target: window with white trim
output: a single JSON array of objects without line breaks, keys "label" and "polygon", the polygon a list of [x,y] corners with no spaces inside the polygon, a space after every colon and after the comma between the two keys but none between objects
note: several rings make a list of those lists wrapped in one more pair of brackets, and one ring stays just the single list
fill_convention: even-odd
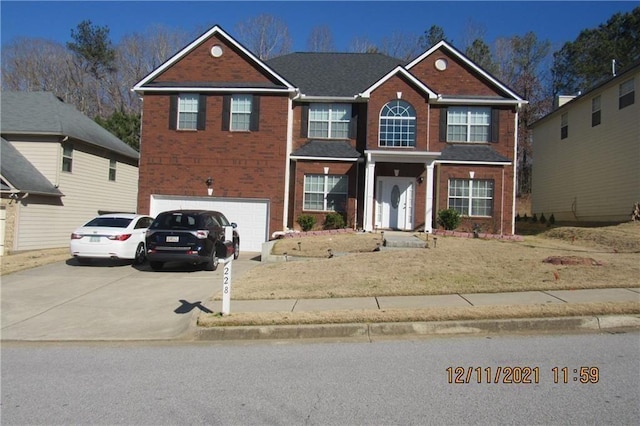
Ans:
[{"label": "window with white trim", "polygon": [[231,98],[231,107],[230,130],[235,131],[250,131],[253,95],[233,95]]},{"label": "window with white trim", "polygon": [[448,207],[457,211],[464,216],[474,216],[491,217],[493,213],[493,204],[494,180],[454,179],[449,179]]},{"label": "window with white trim", "polygon": [[197,130],[198,116],[198,108],[199,94],[180,94],[178,97],[178,119],[177,128],[181,130]]},{"label": "window with white trim", "polygon": [[414,147],[416,136],[416,114],[415,110],[408,102],[401,100],[394,100],[384,105],[380,113],[379,138],[379,146],[384,147]]},{"label": "window with white trim", "polygon": [[116,160],[110,159],[109,162],[109,170],[108,177],[109,181],[115,181],[116,179],[116,164],[117,164]]},{"label": "window with white trim", "polygon": [[346,212],[348,185],[348,177],[344,175],[305,175],[304,186],[304,195],[303,206],[304,210],[329,211],[342,212]]},{"label": "window with white trim", "polygon": [[309,105],[308,128],[308,138],[315,138],[346,139],[349,137],[349,128],[351,117],[351,104],[326,104],[314,103]]},{"label": "window with white trim", "polygon": [[561,139],[566,139],[568,136],[568,113],[565,113],[561,115]]},{"label": "window with white trim", "polygon": [[622,109],[630,105],[634,104],[635,100],[635,91],[634,78],[632,78],[620,84],[619,89],[619,109]]},{"label": "window with white trim", "polygon": [[449,107],[447,110],[447,136],[446,140],[449,142],[468,142],[473,143],[482,142],[490,142],[491,134],[491,116],[492,112],[490,107]]},{"label": "window with white trim", "polygon": [[592,99],[592,109],[591,124],[593,128],[601,123],[601,96],[599,95]]},{"label": "window with white trim", "polygon": [[67,172],[72,172],[73,154],[73,145],[69,144],[64,144],[63,146],[62,161],[62,171]]}]

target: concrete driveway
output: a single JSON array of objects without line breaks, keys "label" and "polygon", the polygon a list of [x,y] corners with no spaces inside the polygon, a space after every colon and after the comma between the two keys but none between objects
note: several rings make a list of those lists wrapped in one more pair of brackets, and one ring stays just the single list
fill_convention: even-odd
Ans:
[{"label": "concrete driveway", "polygon": [[[194,315],[203,310],[221,311],[221,302],[210,300],[221,295],[223,264],[214,273],[182,264],[167,264],[164,270],[157,272],[152,271],[147,263],[140,266],[109,261],[99,261],[87,266],[80,266],[74,259],[56,263],[3,276],[1,284],[1,340],[47,341],[82,340],[160,340],[180,338],[188,329]],[[232,279],[259,264],[260,253],[245,253],[232,263]]]}]

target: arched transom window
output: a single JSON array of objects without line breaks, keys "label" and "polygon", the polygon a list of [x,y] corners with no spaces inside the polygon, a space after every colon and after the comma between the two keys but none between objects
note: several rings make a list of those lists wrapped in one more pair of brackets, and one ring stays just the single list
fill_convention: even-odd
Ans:
[{"label": "arched transom window", "polygon": [[416,116],[415,109],[408,103],[402,100],[394,100],[383,106],[380,115],[379,140],[379,146],[384,147],[415,147],[415,128]]}]

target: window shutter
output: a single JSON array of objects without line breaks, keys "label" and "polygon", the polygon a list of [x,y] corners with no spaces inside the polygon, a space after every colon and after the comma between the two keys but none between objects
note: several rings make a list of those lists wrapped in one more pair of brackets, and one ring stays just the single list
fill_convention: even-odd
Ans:
[{"label": "window shutter", "polygon": [[252,98],[252,108],[250,120],[250,131],[259,131],[260,105],[260,96],[255,96],[255,94]]},{"label": "window shutter", "polygon": [[197,126],[197,130],[203,130],[205,129],[206,117],[206,106],[207,96],[205,95],[199,95],[198,102],[198,109]]},{"label": "window shutter", "polygon": [[447,141],[447,122],[448,108],[440,108],[439,134],[439,139],[442,143]]},{"label": "window shutter", "polygon": [[357,137],[358,119],[359,105],[352,105],[351,117],[349,125],[349,138],[354,139],[358,138]]},{"label": "window shutter", "polygon": [[494,143],[498,142],[499,136],[499,114],[500,110],[495,108],[494,107],[491,111],[491,129],[490,142],[494,142]]},{"label": "window shutter", "polygon": [[307,104],[302,104],[301,107],[301,121],[300,126],[301,132],[300,136],[304,138],[308,137],[308,123],[309,109],[309,105]]},{"label": "window shutter", "polygon": [[229,131],[230,127],[230,117],[231,99],[231,95],[224,95],[223,97],[222,114],[222,131]]},{"label": "window shutter", "polygon": [[178,95],[170,95],[169,123],[169,129],[172,130],[176,130],[177,128],[178,104]]}]

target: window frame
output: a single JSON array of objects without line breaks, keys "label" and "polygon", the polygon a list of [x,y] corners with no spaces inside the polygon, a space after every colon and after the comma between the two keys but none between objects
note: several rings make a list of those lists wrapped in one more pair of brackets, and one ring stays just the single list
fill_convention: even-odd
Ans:
[{"label": "window frame", "polygon": [[561,140],[568,138],[569,130],[569,121],[568,112],[566,112],[561,115],[560,137]]},{"label": "window frame", "polygon": [[[334,212],[345,213],[347,209],[348,196],[349,186],[348,175],[312,174],[305,174],[303,185],[303,203],[302,205],[303,211]],[[322,198],[322,209],[317,208],[317,200],[311,202],[308,197],[309,194],[321,194]],[[321,180],[322,186],[318,191],[308,187],[308,184],[313,185],[310,179],[314,179]],[[335,208],[341,200],[343,201],[344,209]],[[340,185],[343,185],[344,191],[340,190],[336,192],[336,188]]]},{"label": "window frame", "polygon": [[598,95],[592,98],[591,107],[591,126],[593,127],[597,126],[601,124],[601,95]]},{"label": "window frame", "polygon": [[[378,139],[378,146],[389,148],[415,148],[416,144],[416,132],[417,116],[416,111],[412,104],[401,99],[395,99],[388,102],[381,108],[379,116]],[[399,112],[399,108],[404,109]]]},{"label": "window frame", "polygon": [[116,181],[116,173],[117,161],[114,159],[109,159],[109,163],[108,180],[111,181]]},{"label": "window frame", "polygon": [[[229,130],[236,132],[247,132],[251,130],[251,126],[253,109],[253,95],[249,94],[231,94],[230,105]],[[248,103],[245,103],[245,108],[236,110],[237,106],[241,105],[241,100],[243,101],[248,100]],[[239,116],[243,118],[243,120],[239,120]],[[246,105],[248,105],[248,112],[246,109]]]},{"label": "window frame", "polygon": [[619,110],[631,105],[635,104],[635,81],[634,77],[633,77],[619,84]]},{"label": "window frame", "polygon": [[[492,142],[493,136],[493,109],[489,106],[449,106],[446,111],[446,141],[453,143],[465,143],[482,144]],[[465,139],[455,138],[452,131],[452,127],[457,127],[464,128],[464,132]],[[482,133],[487,136],[482,140],[472,140],[472,136],[477,135],[473,130],[479,128],[485,129]],[[486,123],[479,123],[475,121],[473,113],[485,113],[486,119]],[[465,118],[465,122],[454,123],[451,115],[457,112],[465,112],[459,116]]]},{"label": "window frame", "polygon": [[[455,210],[459,212],[461,216],[470,217],[489,218],[493,217],[494,211],[495,183],[493,179],[474,179],[450,178],[448,181],[447,207]],[[491,192],[489,196],[482,196],[477,193],[474,195],[475,190],[482,190]],[[489,210],[489,214],[478,214],[478,209]],[[452,188],[454,191],[459,188],[463,190],[463,194],[452,193]],[[482,207],[473,201],[482,201],[485,203]],[[466,201],[463,203],[452,203],[452,200],[457,200]],[[462,183],[464,185],[458,186],[452,184]],[[482,188],[481,185],[487,185]]]},{"label": "window frame", "polygon": [[71,144],[62,144],[62,158],[61,171],[63,172],[72,173],[73,169],[73,156],[74,146]]},{"label": "window frame", "polygon": [[[310,103],[309,106],[307,121],[307,138],[312,139],[333,139],[342,140],[349,139],[352,113],[352,105],[348,103]],[[326,108],[327,120],[313,117],[318,110]],[[334,118],[334,112],[342,112],[336,110],[345,108],[344,115],[345,119]],[[326,122],[326,135],[323,129],[316,129],[314,125],[321,124]],[[346,127],[339,130],[334,130],[339,124],[341,128],[346,125]],[[312,134],[312,132],[323,133],[320,135]],[[334,134],[339,131],[339,135]]]},{"label": "window frame", "polygon": [[[200,98],[199,94],[189,93],[182,93],[178,95],[177,102],[177,106],[176,129],[184,131],[193,131],[198,130],[198,126],[200,102]],[[188,111],[184,109],[188,102],[190,107]],[[187,120],[182,118],[183,114],[191,119]]]}]

